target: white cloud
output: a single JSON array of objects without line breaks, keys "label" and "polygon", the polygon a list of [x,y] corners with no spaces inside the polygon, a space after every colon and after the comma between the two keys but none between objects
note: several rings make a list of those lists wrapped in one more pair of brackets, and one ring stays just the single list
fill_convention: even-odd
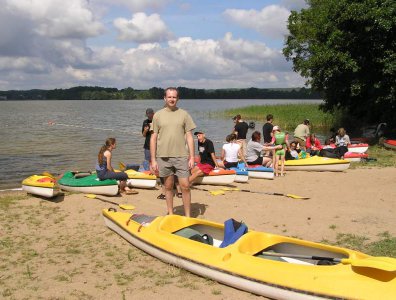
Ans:
[{"label": "white cloud", "polygon": [[286,7],[287,9],[294,10],[299,10],[308,6],[306,2],[306,0],[282,0],[281,3],[281,5]]},{"label": "white cloud", "polygon": [[265,6],[261,11],[253,10],[232,9],[228,9],[223,13],[229,19],[243,27],[252,29],[258,32],[267,37],[282,39],[287,33],[287,20],[290,14],[290,11],[283,7],[276,5]]},{"label": "white cloud", "polygon": [[143,11],[147,9],[158,10],[164,7],[171,2],[173,1],[171,0],[92,0],[95,2],[101,3],[108,6],[113,5],[120,5],[126,7],[132,11],[133,12],[139,12]]},{"label": "white cloud", "polygon": [[[118,30],[120,38],[141,43],[136,47],[126,49],[118,47],[104,38],[98,44],[107,46],[87,46],[87,38],[99,36],[103,29],[97,14],[108,17],[104,11],[106,0],[61,0],[0,0],[0,89],[67,88],[78,85],[89,85],[142,88],[173,85],[198,88],[259,87],[278,87],[301,86],[304,82],[299,75],[292,72],[290,63],[286,62],[279,49],[273,49],[262,42],[233,37],[229,32],[219,39],[198,39],[191,37],[171,37],[169,31],[159,15],[155,14],[136,13],[129,19],[119,19],[113,23]],[[262,24],[265,15],[271,15],[268,10],[259,12],[254,10],[251,18]],[[227,11],[235,22],[248,11]],[[144,5],[143,1],[131,1],[130,5]],[[279,10],[274,9],[271,14],[279,14]],[[94,7],[101,7],[98,13]],[[127,2],[117,0],[119,4]],[[167,1],[158,1],[161,5]],[[106,33],[114,33],[110,30]]]},{"label": "white cloud", "polygon": [[34,27],[30,29],[39,35],[54,38],[83,38],[96,36],[100,34],[104,29],[101,23],[96,20],[92,12],[87,5],[87,1],[81,0],[70,0],[66,1],[62,0],[6,0],[6,9],[13,14],[26,18],[34,23]]},{"label": "white cloud", "polygon": [[168,30],[165,24],[161,18],[158,14],[147,15],[144,13],[137,13],[133,15],[131,21],[124,18],[118,18],[113,21],[114,25],[119,32],[118,39],[126,41],[131,41],[139,43],[143,43],[160,42],[168,40],[172,35]]}]

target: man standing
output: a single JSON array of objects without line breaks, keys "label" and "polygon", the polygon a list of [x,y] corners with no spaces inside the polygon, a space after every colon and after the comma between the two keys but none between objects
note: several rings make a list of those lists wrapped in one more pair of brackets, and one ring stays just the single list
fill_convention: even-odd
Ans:
[{"label": "man standing", "polygon": [[176,106],[179,99],[178,89],[172,87],[165,89],[164,95],[165,107],[156,113],[153,118],[153,131],[150,142],[151,162],[151,168],[153,172],[159,171],[159,176],[164,178],[165,192],[168,214],[173,214],[173,200],[174,174],[178,177],[179,183],[181,187],[185,216],[190,217],[191,211],[191,196],[189,184],[190,169],[194,168],[194,144],[193,137],[191,132],[196,126],[191,117],[185,110],[181,109]]},{"label": "man standing", "polygon": [[233,119],[235,123],[234,132],[237,136],[237,143],[239,143],[241,147],[241,152],[244,158],[246,154],[246,136],[249,128],[248,124],[241,119],[241,115],[239,114],[233,118]]},{"label": "man standing", "polygon": [[149,170],[149,164],[151,160],[150,147],[150,140],[152,133],[152,121],[154,114],[154,112],[152,108],[148,108],[147,107],[146,112],[147,119],[143,121],[142,130],[142,134],[144,138],[145,136],[144,149],[144,159],[143,166],[145,170]]},{"label": "man standing", "polygon": [[300,144],[301,149],[305,151],[306,149],[306,140],[310,133],[309,126],[310,123],[308,119],[305,119],[302,124],[299,124],[296,128],[294,132],[294,140],[295,142]]},{"label": "man standing", "polygon": [[263,133],[264,145],[267,144],[271,144],[272,136],[273,124],[273,116],[272,114],[268,114],[266,117],[266,122],[263,126],[263,130],[262,128]]}]

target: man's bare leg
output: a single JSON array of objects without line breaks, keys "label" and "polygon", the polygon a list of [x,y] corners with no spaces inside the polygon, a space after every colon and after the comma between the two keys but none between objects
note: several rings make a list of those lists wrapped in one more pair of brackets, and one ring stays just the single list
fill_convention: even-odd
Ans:
[{"label": "man's bare leg", "polygon": [[167,209],[168,214],[171,215],[173,214],[173,199],[174,195],[173,191],[174,183],[174,175],[171,175],[167,177],[164,177],[165,196],[166,197]]},{"label": "man's bare leg", "polygon": [[184,208],[185,216],[187,217],[191,217],[191,195],[189,179],[187,178],[180,178],[181,177],[178,178],[182,193],[182,199]]}]

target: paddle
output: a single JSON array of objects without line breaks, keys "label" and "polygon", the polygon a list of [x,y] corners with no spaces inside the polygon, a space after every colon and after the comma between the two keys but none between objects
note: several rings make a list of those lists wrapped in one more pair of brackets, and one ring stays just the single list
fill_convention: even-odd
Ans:
[{"label": "paddle", "polygon": [[126,165],[122,162],[119,162],[119,168],[122,172],[123,171],[126,169]]},{"label": "paddle", "polygon": [[220,195],[224,195],[224,193],[225,195],[224,190],[210,190],[202,188],[191,187],[191,189],[199,190],[204,191],[206,191],[210,193],[211,195],[215,196]]},{"label": "paddle", "polygon": [[136,208],[133,205],[121,204],[105,199],[97,196],[98,195],[92,194],[85,194],[85,197],[92,199],[97,199],[104,202],[110,203],[116,205],[117,205],[121,208],[127,210],[132,210]]},{"label": "paddle", "polygon": [[252,193],[263,194],[279,196],[283,196],[295,199],[309,199],[309,197],[300,196],[292,194],[285,194],[273,192],[269,192],[253,191],[245,189],[231,188],[224,187],[223,190],[228,191],[237,191],[248,192]]},{"label": "paddle", "polygon": [[[45,171],[45,172],[42,173],[43,176],[47,176],[51,178],[56,180],[60,179],[63,175],[64,174],[59,174],[57,178],[55,175],[54,175],[50,173]],[[78,174],[83,174],[87,173],[88,174],[92,174],[92,172],[90,171],[73,171],[73,173]]]},{"label": "paddle", "polygon": [[364,267],[378,269],[389,272],[393,272],[396,271],[396,259],[388,257],[378,257],[356,258],[355,259],[349,258],[338,258],[315,256],[310,256],[304,255],[283,253],[265,252],[260,253],[266,256],[284,257],[305,259],[320,260],[324,260],[331,261],[344,264],[349,264],[353,266],[360,267]]}]

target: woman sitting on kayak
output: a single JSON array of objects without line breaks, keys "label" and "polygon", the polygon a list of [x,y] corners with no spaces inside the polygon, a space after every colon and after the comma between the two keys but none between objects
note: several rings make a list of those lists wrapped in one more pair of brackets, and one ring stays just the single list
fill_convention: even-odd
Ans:
[{"label": "woman sitting on kayak", "polygon": [[227,143],[223,145],[221,155],[221,161],[219,164],[220,167],[224,167],[228,169],[233,167],[237,167],[239,159],[240,159],[247,165],[245,159],[242,154],[241,147],[239,143],[237,143],[237,138],[236,134],[231,134],[227,135],[226,140]]},{"label": "woman sitting on kayak", "polygon": [[270,156],[266,156],[262,157],[261,154],[262,151],[269,151],[272,153],[272,157],[273,157],[275,150],[279,147],[269,146],[265,146],[260,143],[261,138],[261,134],[259,131],[254,131],[251,138],[247,145],[246,159],[248,165],[262,165],[266,167],[272,167],[272,159]]},{"label": "woman sitting on kayak", "polygon": [[116,138],[108,138],[105,143],[100,149],[98,156],[98,163],[96,167],[97,176],[100,180],[113,179],[120,181],[119,186],[121,192],[125,192],[127,194],[136,194],[139,192],[132,190],[127,186],[126,181],[128,179],[128,175],[124,172],[115,172],[111,164],[112,150],[116,148]]}]

